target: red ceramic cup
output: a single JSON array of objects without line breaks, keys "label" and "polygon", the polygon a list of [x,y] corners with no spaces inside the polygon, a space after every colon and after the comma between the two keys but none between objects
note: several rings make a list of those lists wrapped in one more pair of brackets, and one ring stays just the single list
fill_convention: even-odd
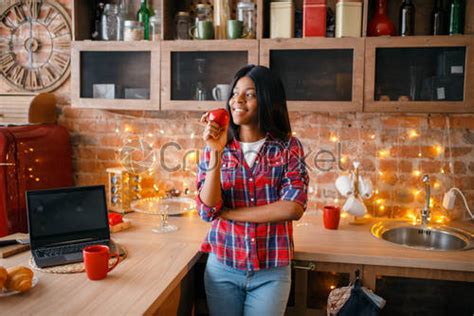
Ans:
[{"label": "red ceramic cup", "polygon": [[340,219],[340,208],[336,206],[325,206],[323,209],[323,219],[324,227],[327,229],[334,229],[332,230],[338,229],[338,227]]},{"label": "red ceramic cup", "polygon": [[[83,255],[85,270],[87,275],[90,280],[100,280],[105,278],[109,272],[115,268],[120,261],[120,257],[118,253],[114,254],[110,254],[109,246],[101,245],[94,245],[83,248]],[[110,257],[116,257],[117,259],[114,265],[109,268],[108,263]]]}]

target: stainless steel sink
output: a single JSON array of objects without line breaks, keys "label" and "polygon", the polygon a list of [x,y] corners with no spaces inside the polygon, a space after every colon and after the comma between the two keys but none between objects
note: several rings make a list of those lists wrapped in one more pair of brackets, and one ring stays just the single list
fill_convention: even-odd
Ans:
[{"label": "stainless steel sink", "polygon": [[403,246],[408,247],[426,250],[445,251],[467,250],[474,248],[474,235],[469,232],[455,228],[443,225],[415,225],[407,222],[393,221],[385,221],[375,224],[371,229],[371,233],[378,238],[389,242]]}]

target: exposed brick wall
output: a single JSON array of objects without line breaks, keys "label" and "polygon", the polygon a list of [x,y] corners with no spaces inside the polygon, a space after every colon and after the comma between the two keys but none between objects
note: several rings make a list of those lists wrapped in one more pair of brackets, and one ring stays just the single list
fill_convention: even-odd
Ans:
[{"label": "exposed brick wall", "polygon": [[[349,169],[355,158],[362,162],[362,174],[369,176],[379,193],[368,201],[369,210],[373,215],[403,216],[408,209],[421,208],[424,196],[421,178],[424,173],[430,174],[433,184],[434,208],[439,208],[445,190],[454,185],[466,192],[471,201],[474,196],[474,154],[473,147],[474,135],[472,131],[474,120],[473,115],[403,115],[348,113],[343,114],[303,113],[291,112],[291,121],[293,130],[303,143],[307,154],[307,163],[310,169],[310,208],[319,210],[323,204],[342,202],[333,184],[342,169]],[[203,143],[200,138],[203,128],[198,122],[201,113],[191,112],[136,112],[75,109],[66,104],[60,117],[60,123],[69,129],[73,139],[76,179],[78,184],[106,183],[106,167],[120,166],[120,149],[129,137],[136,135],[154,144],[160,161],[159,149],[168,142],[176,142],[183,148],[179,151],[170,147],[166,152],[165,160],[170,167],[182,161],[185,153],[192,149],[202,149]],[[194,186],[194,167],[189,171],[167,172],[158,166],[155,181],[166,181],[181,189],[185,186]],[[331,159],[330,153],[317,153],[322,150],[331,151],[337,161],[325,163],[314,159]],[[451,140],[452,150],[452,174],[449,162],[448,136]],[[447,119],[451,128],[447,129]],[[458,213],[463,209],[460,204]]]}]

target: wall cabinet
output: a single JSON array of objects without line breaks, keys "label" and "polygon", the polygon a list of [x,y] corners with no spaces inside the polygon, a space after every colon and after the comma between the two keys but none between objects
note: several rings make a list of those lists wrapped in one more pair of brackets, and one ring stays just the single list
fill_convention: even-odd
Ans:
[{"label": "wall cabinet", "polygon": [[[376,0],[363,0],[361,38],[328,38],[322,37],[279,39],[269,39],[270,21],[270,0],[254,0],[257,39],[227,40],[174,40],[176,13],[182,10],[192,13],[199,1],[149,0],[151,7],[159,9],[162,23],[161,36],[163,40],[156,42],[89,42],[92,26],[93,8],[89,2],[73,0],[74,38],[72,64],[72,106],[123,109],[203,111],[226,104],[222,97],[217,102],[211,92],[218,84],[229,84],[237,69],[248,63],[268,66],[280,74],[286,89],[289,109],[293,111],[356,112],[445,112],[474,113],[474,59],[473,52],[474,34],[474,4],[469,3],[466,8],[466,18],[465,35],[449,36],[429,36],[429,18],[433,4],[431,0],[421,0],[416,3],[416,36],[406,37],[365,37],[367,25],[373,14]],[[114,100],[94,99],[93,94],[94,84],[114,84],[117,89]],[[389,5],[389,17],[397,26],[399,4],[392,1]],[[300,17],[303,7],[303,0],[294,0],[296,15]],[[138,6],[138,1],[131,1],[130,11],[127,18],[132,18]],[[236,18],[236,7],[238,0],[231,0],[231,18]],[[327,0],[327,5],[334,13],[336,0]],[[111,73],[109,79],[104,70]]]},{"label": "wall cabinet", "polygon": [[160,49],[158,43],[142,41],[138,42],[107,42],[75,41],[72,46],[72,53],[71,102],[73,106],[87,108],[122,109],[149,110],[159,110],[160,75]]},{"label": "wall cabinet", "polygon": [[236,40],[232,41],[210,40],[206,41],[162,41],[162,55],[161,68],[162,74],[161,97],[161,110],[197,110],[202,111],[225,106],[228,94],[218,95],[216,100],[214,87],[223,84],[229,84],[237,70],[247,64],[258,64],[258,42],[254,40]]}]

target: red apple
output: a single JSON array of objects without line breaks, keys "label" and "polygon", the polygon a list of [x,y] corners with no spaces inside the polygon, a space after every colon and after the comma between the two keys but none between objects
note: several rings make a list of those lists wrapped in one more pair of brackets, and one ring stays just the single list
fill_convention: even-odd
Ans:
[{"label": "red apple", "polygon": [[214,121],[222,127],[227,127],[229,124],[230,119],[229,114],[226,109],[222,108],[221,108],[210,111],[209,110],[208,117],[209,121]]}]

